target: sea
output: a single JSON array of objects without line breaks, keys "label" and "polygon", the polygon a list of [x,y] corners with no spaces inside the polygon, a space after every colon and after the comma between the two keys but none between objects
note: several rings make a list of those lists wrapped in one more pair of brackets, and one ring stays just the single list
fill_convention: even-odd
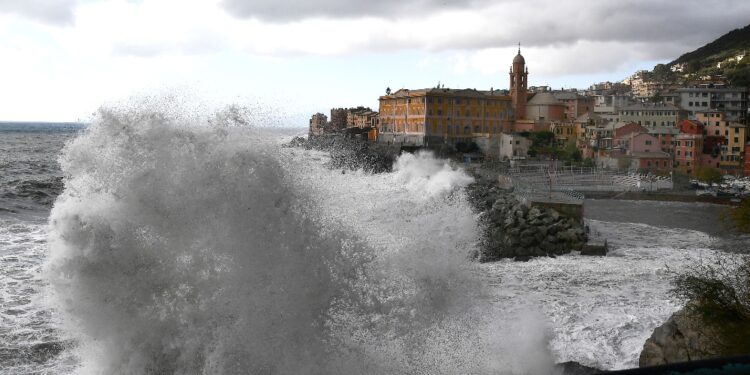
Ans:
[{"label": "sea", "polygon": [[611,253],[601,258],[575,254],[520,262],[475,263],[469,255],[476,247],[481,229],[462,188],[473,181],[462,169],[428,153],[403,154],[390,173],[375,174],[331,168],[327,153],[284,146],[293,136],[305,134],[304,129],[264,128],[263,118],[252,117],[232,106],[209,113],[174,108],[171,102],[101,109],[90,124],[0,123],[0,374],[260,373],[267,374],[552,374],[556,363],[571,361],[605,370],[637,367],[640,350],[652,331],[682,306],[669,292],[673,275],[742,248],[748,241],[719,224],[723,206],[700,203],[594,200],[585,201],[586,222],[593,236],[607,240]]}]

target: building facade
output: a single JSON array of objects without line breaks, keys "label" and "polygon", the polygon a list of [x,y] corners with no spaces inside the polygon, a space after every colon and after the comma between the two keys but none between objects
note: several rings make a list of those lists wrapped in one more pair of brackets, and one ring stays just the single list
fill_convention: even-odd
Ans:
[{"label": "building facade", "polygon": [[594,110],[594,98],[581,95],[575,92],[557,92],[552,95],[565,106],[564,113],[564,118],[567,120],[574,120],[584,114]]},{"label": "building facade", "polygon": [[632,122],[646,127],[667,126],[675,127],[678,122],[687,117],[685,111],[673,105],[659,104],[640,103],[620,109],[618,113],[619,121],[626,122]]},{"label": "building facade", "polygon": [[324,133],[328,127],[328,120],[326,115],[321,113],[317,113],[313,115],[309,121],[309,136],[316,136],[320,135]]},{"label": "building facade", "polygon": [[471,89],[459,90],[440,88],[414,90],[402,89],[379,98],[380,105],[379,109],[380,133],[378,141],[427,146],[446,143],[471,142],[472,138],[496,136],[510,129],[514,115],[510,96],[497,94],[493,91],[484,92]]},{"label": "building facade", "polygon": [[680,107],[685,110],[691,118],[695,118],[697,112],[703,112],[712,110],[725,112],[727,120],[746,124],[748,108],[748,88],[742,87],[731,88],[725,87],[716,87],[716,85],[699,85],[695,87],[677,89],[676,91],[680,96]]}]

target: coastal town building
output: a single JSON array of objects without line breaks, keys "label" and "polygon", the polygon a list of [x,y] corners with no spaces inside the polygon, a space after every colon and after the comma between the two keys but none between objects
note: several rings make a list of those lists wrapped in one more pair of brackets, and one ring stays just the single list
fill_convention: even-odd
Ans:
[{"label": "coastal town building", "polygon": [[537,93],[526,103],[526,109],[525,111],[527,120],[533,120],[536,125],[531,131],[541,131],[548,130],[551,123],[565,120],[565,104],[556,99],[554,94],[547,92]]},{"label": "coastal town building", "polygon": [[368,107],[359,106],[355,108],[350,108],[346,110],[346,128],[352,128],[357,127],[362,128],[369,125],[370,120],[376,112],[374,112]]},{"label": "coastal town building", "polygon": [[[528,99],[532,94],[528,92],[528,70],[519,49],[518,53],[514,58],[509,74],[509,92],[498,90],[481,91],[474,89],[453,89],[441,87],[414,90],[402,89],[387,93],[379,98],[379,130],[378,141],[382,142],[431,147],[439,145],[476,142],[487,145],[500,142],[499,138],[500,134],[527,131],[537,131],[546,123],[545,108],[536,108],[536,117],[532,119],[527,118]],[[558,103],[561,110],[565,105]],[[562,111],[557,116],[562,119]]]},{"label": "coastal town building", "polygon": [[613,148],[623,151],[623,152],[629,148],[631,137],[637,134],[647,134],[649,130],[644,127],[635,123],[619,123],[614,126]]},{"label": "coastal town building", "polygon": [[714,110],[725,113],[727,120],[745,123],[747,117],[748,105],[748,88],[744,87],[724,87],[721,85],[706,84],[693,87],[679,88],[675,90],[680,96],[680,107],[685,110],[690,118],[695,118],[697,112],[702,112]]},{"label": "coastal town building", "polygon": [[720,163],[720,168],[723,173],[726,174],[736,175],[741,173],[744,167],[744,157],[745,146],[748,141],[748,127],[749,126],[733,122],[729,124],[729,133],[727,139],[727,144],[722,146],[722,149]]},{"label": "coastal town building", "polygon": [[708,110],[706,111],[701,111],[695,112],[695,116],[696,120],[704,125],[705,135],[714,136],[720,136],[727,137],[729,133],[728,127],[730,122],[726,120],[725,112],[713,110]]},{"label": "coastal town building", "polygon": [[332,108],[330,112],[330,116],[331,126],[333,130],[344,130],[347,126],[347,114],[348,110],[344,108]]},{"label": "coastal town building", "polygon": [[560,147],[564,147],[570,144],[575,144],[578,137],[578,128],[574,122],[557,122],[550,125],[550,130],[554,135],[556,145]]},{"label": "coastal town building", "polygon": [[529,139],[517,134],[501,134],[499,137],[499,157],[502,159],[512,159],[526,157],[530,148],[532,143]]},{"label": "coastal town building", "polygon": [[675,127],[669,126],[658,126],[649,128],[649,134],[655,136],[659,141],[660,146],[662,151],[667,153],[671,155],[674,155],[675,138],[678,133],[679,135],[679,129]]},{"label": "coastal town building", "polygon": [[653,104],[649,103],[640,103],[622,108],[618,111],[619,117],[618,121],[627,122],[633,122],[646,127],[667,126],[675,127],[678,122],[686,117],[686,112],[676,106],[658,103]]},{"label": "coastal town building", "polygon": [[326,115],[321,113],[317,113],[313,115],[309,121],[309,134],[312,136],[317,136],[323,134],[326,130],[328,126],[328,120]]},{"label": "coastal town building", "polygon": [[588,112],[593,111],[594,107],[594,98],[581,95],[576,92],[557,92],[552,95],[565,106],[564,113],[564,119],[569,120],[573,120]]},{"label": "coastal town building", "polygon": [[380,128],[379,141],[424,146],[462,142],[471,142],[474,137],[489,137],[496,136],[511,129],[513,117],[511,98],[496,91],[479,91],[472,89],[454,90],[447,88],[433,88],[416,90],[402,89],[379,98]]},{"label": "coastal town building", "polygon": [[[704,136],[699,133],[682,133],[682,132],[676,136],[676,140],[674,162],[675,168],[683,173],[690,175],[695,175],[696,169],[702,165],[702,156],[704,148],[703,143]],[[711,163],[710,159],[707,163]]]},{"label": "coastal town building", "polygon": [[632,97],[628,94],[608,94],[604,95],[597,95],[593,96],[593,112],[600,114],[611,114],[616,115],[619,111],[622,108],[633,104]]}]

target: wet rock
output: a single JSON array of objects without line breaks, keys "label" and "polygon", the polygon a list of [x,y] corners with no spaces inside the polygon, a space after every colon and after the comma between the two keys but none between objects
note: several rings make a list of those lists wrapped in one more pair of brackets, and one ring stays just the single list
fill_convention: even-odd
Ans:
[{"label": "wet rock", "polygon": [[689,313],[685,308],[673,314],[663,325],[656,328],[649,339],[645,343],[639,358],[639,366],[644,367],[711,358],[716,354],[711,344],[711,334],[699,318]]},{"label": "wet rock", "polygon": [[[477,211],[481,212],[479,218],[484,228],[478,259],[488,261],[503,258],[521,258],[537,256],[561,255],[582,248],[588,237],[583,227],[574,219],[561,214],[553,209],[542,207],[528,207],[520,202],[508,191],[504,191],[488,184],[475,183],[466,188],[470,201]],[[492,203],[487,202],[490,197],[495,198]]]},{"label": "wet rock", "polygon": [[581,249],[581,255],[596,256],[605,256],[608,251],[608,247],[606,243],[598,244],[594,244],[588,243],[590,244],[584,244]]},{"label": "wet rock", "polygon": [[598,374],[603,372],[593,367],[586,366],[574,361],[570,361],[568,362],[560,363],[555,365],[558,374],[563,375],[585,375]]}]

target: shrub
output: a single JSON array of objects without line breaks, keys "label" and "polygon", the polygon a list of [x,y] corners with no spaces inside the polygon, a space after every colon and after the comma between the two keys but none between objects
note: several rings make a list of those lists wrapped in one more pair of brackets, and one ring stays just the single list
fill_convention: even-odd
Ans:
[{"label": "shrub", "polygon": [[709,340],[713,347],[713,354],[720,356],[747,355],[750,351],[750,263],[747,258],[737,256],[720,258],[712,263],[698,265],[691,268],[686,272],[677,275],[673,281],[672,294],[687,303],[686,308],[691,315],[698,317],[710,333]]}]

